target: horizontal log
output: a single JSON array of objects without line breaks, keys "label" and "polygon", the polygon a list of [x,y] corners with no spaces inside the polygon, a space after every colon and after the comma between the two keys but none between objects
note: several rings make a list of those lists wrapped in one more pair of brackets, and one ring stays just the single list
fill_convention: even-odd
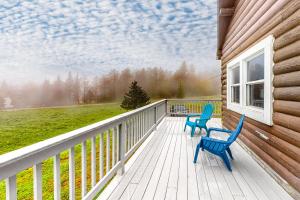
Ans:
[{"label": "horizontal log", "polygon": [[278,100],[295,101],[300,101],[300,87],[289,87],[285,88],[275,88],[273,92],[274,99]]},{"label": "horizontal log", "polygon": [[274,112],[278,112],[291,115],[300,117],[300,102],[293,101],[289,101],[275,100],[273,104],[273,106]]},{"label": "horizontal log", "polygon": [[253,143],[262,151],[270,155],[274,160],[275,161],[279,163],[291,172],[292,172],[294,176],[299,177],[300,177],[300,173],[299,168],[300,170],[300,164],[296,161],[291,158],[269,144],[265,141],[259,138],[252,133],[248,131],[248,130],[244,128],[241,135],[245,137],[251,141]]},{"label": "horizontal log", "polygon": [[[246,7],[243,8],[242,13],[238,13],[235,15],[231,23],[232,25],[233,26],[229,27],[225,43],[224,42],[224,47],[228,45],[228,43],[232,40],[239,34],[240,34],[240,31],[244,31],[243,30],[246,25],[250,26],[252,24],[257,20],[253,19],[254,13],[255,13],[257,14],[254,16],[257,18],[261,16],[264,13],[263,10],[268,8],[271,7],[271,3],[268,3],[267,5],[266,1],[255,1],[251,0],[253,1],[248,2]],[[234,20],[236,20],[237,18],[237,22],[233,21]],[[255,12],[259,12],[260,13],[258,13]],[[237,10],[240,11],[242,10]]]},{"label": "horizontal log", "polygon": [[275,51],[286,46],[295,42],[299,40],[300,40],[300,26],[296,26],[296,27],[290,30],[279,37],[275,39],[274,44],[274,49]]},{"label": "horizontal log", "polygon": [[276,111],[273,115],[273,119],[274,123],[275,123],[282,126],[295,131],[298,132],[300,132],[300,117],[290,115],[277,112]]},{"label": "horizontal log", "polygon": [[221,93],[224,97],[224,99],[222,96],[222,100],[227,100],[227,91],[226,90],[222,90]]},{"label": "horizontal log", "polygon": [[[290,1],[286,0],[277,1],[275,0],[266,1],[265,2],[253,16],[239,31],[234,37],[228,39],[224,44],[223,52],[224,56],[228,54],[228,52],[232,51],[238,47],[254,34],[265,24],[269,23],[274,16],[275,15],[280,12],[283,8]],[[279,18],[277,23],[281,22]]]},{"label": "horizontal log", "polygon": [[293,187],[297,190],[300,191],[300,179],[293,174],[282,165],[274,160],[271,156],[264,152],[259,149],[261,148],[258,147],[253,143],[245,137],[241,135],[240,138],[242,142],[246,145],[259,157],[267,164],[284,179]]},{"label": "horizontal log", "polygon": [[[300,148],[300,133],[284,127],[279,125],[275,124],[271,127],[265,124],[258,122],[257,121],[247,117],[245,121],[252,124],[257,127],[264,131],[268,132]],[[222,107],[223,111],[222,114],[225,116],[236,116],[238,119],[240,116],[241,115],[228,109],[224,106]]]},{"label": "horizontal log", "polygon": [[222,85],[226,85],[227,83],[227,79],[222,79],[224,80],[221,80]]},{"label": "horizontal log", "polygon": [[[260,139],[266,142],[281,152],[282,152],[294,160],[295,160],[300,163],[300,148],[268,132],[264,131],[253,125],[251,123],[245,122],[244,125],[244,129],[245,129],[251,133],[251,134]],[[239,119],[238,119],[234,117],[230,117],[231,121],[234,121],[234,124],[237,124]],[[261,135],[262,133],[264,136],[263,138]],[[224,121],[225,123],[226,121],[226,117]],[[229,117],[228,115],[227,118]]]},{"label": "horizontal log", "polygon": [[300,20],[299,22],[300,17],[299,12],[300,12],[299,7],[300,9],[300,2],[297,0],[296,0],[292,2],[289,7],[280,14],[282,18],[284,21],[277,26],[276,26],[272,32],[274,37],[277,38],[295,27],[299,26],[300,24]]},{"label": "horizontal log", "polygon": [[242,19],[239,17],[235,17],[238,16],[242,16],[240,15],[244,12],[247,5],[247,1],[249,0],[242,0],[238,2],[236,0],[234,7],[235,5],[235,11],[234,15],[231,20],[231,23],[229,25],[227,30],[229,31],[231,30],[233,25],[238,24]]},{"label": "horizontal log", "polygon": [[274,52],[274,56],[273,59],[274,63],[276,63],[290,58],[295,57],[300,55],[300,40],[298,41],[293,43],[289,45]]},{"label": "horizontal log", "polygon": [[281,62],[276,63],[273,68],[273,71],[275,75],[277,75],[287,73],[298,71],[300,71],[300,56],[296,56],[289,59],[285,60]]},{"label": "horizontal log", "polygon": [[[251,124],[246,122],[244,125],[244,129],[246,130],[254,136],[266,142],[270,145],[275,148],[279,151],[283,153],[292,159],[300,163],[300,148],[290,143],[275,136],[270,133],[266,132]],[[238,119],[232,120],[231,118],[231,121],[234,121],[234,125],[238,123]],[[229,122],[228,122],[226,116],[224,120],[224,123],[231,123]],[[262,137],[261,134],[263,134],[267,137],[266,138]]]},{"label": "horizontal log", "polygon": [[280,138],[281,138],[286,141],[300,148],[300,133],[284,127],[276,124],[275,123],[272,127],[271,132],[273,134]]},{"label": "horizontal log", "polygon": [[297,26],[300,24],[300,12],[299,8],[300,6],[300,2],[298,1],[291,1],[282,11],[276,15],[270,20],[265,24],[262,26],[245,41],[241,43],[238,44],[236,49],[231,49],[227,52],[223,52],[222,63],[223,64],[225,64],[233,58],[258,41],[265,36],[272,34],[273,34],[275,38],[280,36],[280,35]]},{"label": "horizontal log", "polygon": [[278,75],[275,75],[273,81],[273,86],[276,87],[287,87],[300,86],[300,71],[296,71],[296,72],[287,73]]}]

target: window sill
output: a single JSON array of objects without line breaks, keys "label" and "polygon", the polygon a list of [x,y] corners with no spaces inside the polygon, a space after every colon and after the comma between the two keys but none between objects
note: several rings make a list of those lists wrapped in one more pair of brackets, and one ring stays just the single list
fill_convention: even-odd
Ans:
[{"label": "window sill", "polygon": [[271,119],[268,119],[268,117],[265,110],[260,108],[258,108],[251,106],[242,106],[239,104],[234,103],[230,103],[228,104],[227,105],[227,109],[228,109],[240,114],[244,114],[248,117],[257,121],[261,123],[263,123],[269,126],[272,126],[273,124]]}]

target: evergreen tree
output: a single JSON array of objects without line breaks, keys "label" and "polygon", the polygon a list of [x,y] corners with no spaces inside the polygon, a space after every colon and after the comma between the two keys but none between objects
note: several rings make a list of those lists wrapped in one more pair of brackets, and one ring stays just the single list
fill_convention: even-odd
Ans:
[{"label": "evergreen tree", "polygon": [[143,106],[147,104],[149,104],[150,97],[148,95],[137,83],[137,81],[133,81],[135,82],[132,82],[130,87],[128,93],[126,93],[122,102],[121,107],[128,110],[131,109],[135,109]]}]

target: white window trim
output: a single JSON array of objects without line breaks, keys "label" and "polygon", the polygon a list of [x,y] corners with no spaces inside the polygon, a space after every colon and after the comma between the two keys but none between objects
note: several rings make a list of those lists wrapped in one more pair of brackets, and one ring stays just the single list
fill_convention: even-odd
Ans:
[{"label": "white window trim", "polygon": [[[273,53],[274,55],[273,48],[274,36],[270,35],[252,47],[248,49],[227,64],[227,108],[241,114],[244,114],[248,117],[271,126],[273,123],[272,119],[273,109],[273,86],[272,82],[273,78]],[[264,54],[264,108],[255,107],[246,105],[246,94],[247,72],[247,60],[248,60],[258,55],[263,52]],[[233,103],[231,99],[231,69],[235,68],[238,64],[240,67],[240,103]]]}]

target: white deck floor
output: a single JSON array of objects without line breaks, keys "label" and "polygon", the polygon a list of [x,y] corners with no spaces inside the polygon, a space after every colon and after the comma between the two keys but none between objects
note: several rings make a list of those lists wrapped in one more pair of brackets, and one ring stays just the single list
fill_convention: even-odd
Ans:
[{"label": "white deck floor", "polygon": [[[229,172],[223,163],[221,159],[207,152],[200,151],[197,164],[193,163],[195,147],[200,139],[200,135],[198,132],[195,137],[191,138],[189,134],[191,129],[187,129],[186,133],[183,132],[184,118],[166,117],[158,128],[146,141],[133,157],[129,160],[125,174],[120,177],[116,177],[108,186],[100,196],[99,199],[109,199],[113,200],[120,199],[144,199],[148,200],[155,199],[168,199],[172,200],[199,199],[257,199],[261,200],[266,199],[274,200],[279,199],[285,200],[292,199],[262,168],[236,142],[232,146],[232,152],[235,159],[232,163],[233,172]],[[221,123],[220,119],[211,119],[208,126],[220,127]],[[220,135],[213,134],[212,137],[227,137]]]}]

